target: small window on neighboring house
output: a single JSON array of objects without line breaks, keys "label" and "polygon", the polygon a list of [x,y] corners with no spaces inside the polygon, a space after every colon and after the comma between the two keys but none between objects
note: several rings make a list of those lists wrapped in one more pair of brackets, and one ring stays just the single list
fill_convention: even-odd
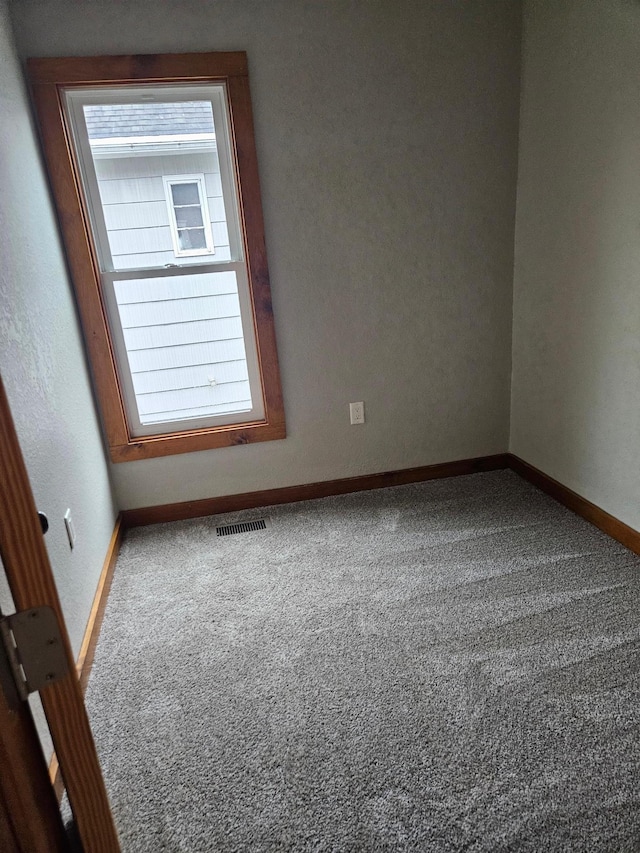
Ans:
[{"label": "small window on neighboring house", "polygon": [[63,234],[112,459],[122,461],[285,437],[285,430],[266,257],[245,53],[29,60],[29,70]]},{"label": "small window on neighboring house", "polygon": [[177,257],[210,254],[214,254],[214,246],[205,188],[204,175],[164,177],[164,181],[174,252]]}]

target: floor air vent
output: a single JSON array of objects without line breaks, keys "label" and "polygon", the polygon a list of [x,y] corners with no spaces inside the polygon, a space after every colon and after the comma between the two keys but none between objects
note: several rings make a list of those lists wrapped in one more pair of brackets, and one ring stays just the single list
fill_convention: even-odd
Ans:
[{"label": "floor air vent", "polygon": [[266,529],[268,525],[266,519],[255,520],[235,523],[216,527],[216,535],[220,537]]}]

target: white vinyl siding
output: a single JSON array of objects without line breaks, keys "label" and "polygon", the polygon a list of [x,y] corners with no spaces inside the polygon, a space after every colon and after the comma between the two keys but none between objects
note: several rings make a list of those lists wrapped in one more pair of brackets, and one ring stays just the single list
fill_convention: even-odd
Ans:
[{"label": "white vinyl siding", "polygon": [[[204,208],[208,213],[208,222],[216,261],[224,262],[232,258],[217,153],[213,149],[205,153],[188,153],[160,156],[99,158],[94,161],[114,270],[158,267],[177,262],[165,190],[165,178],[199,174],[203,175],[206,194]],[[180,255],[180,264],[202,262],[202,254],[190,256]]]},{"label": "white vinyl siding", "polygon": [[[135,178],[131,177],[127,182],[124,177],[103,177],[103,161],[96,160],[96,170],[99,174],[100,193],[104,207],[113,204],[128,204],[132,202],[159,201],[166,205],[161,173],[153,176]],[[212,200],[218,198],[222,201],[222,189],[220,175],[215,172],[204,172],[207,197],[210,208]],[[188,165],[193,165],[198,161],[190,160]],[[176,166],[175,160],[173,166],[174,170]],[[97,167],[98,162],[101,167]],[[220,218],[224,220],[224,215]]]},{"label": "white vinyl siding", "polygon": [[224,364],[226,362],[235,362],[244,358],[244,343],[242,338],[231,337],[213,342],[209,341],[190,344],[177,344],[169,347],[130,349],[128,355],[132,373],[141,373],[172,369],[187,366]]},{"label": "white vinyl siding", "polygon": [[234,318],[240,316],[240,312],[237,293],[221,296],[183,297],[162,301],[158,300],[147,302],[120,304],[120,315],[123,329],[134,327],[151,327],[198,321],[211,318]]},{"label": "white vinyl siding", "polygon": [[148,348],[162,348],[193,343],[216,342],[242,336],[242,325],[239,317],[234,319],[230,318],[218,319],[214,318],[188,323],[179,323],[156,326],[146,326],[123,329],[127,349],[136,350]]},{"label": "white vinyl siding", "polygon": [[[189,366],[180,368],[172,368],[134,373],[134,380],[137,394],[158,394],[184,388],[211,387],[214,382],[216,389],[226,384],[235,383],[244,383],[248,380],[246,366],[243,359],[232,362]],[[246,393],[242,399],[247,398]]]},{"label": "white vinyl siding", "polygon": [[164,422],[178,417],[189,418],[213,415],[223,410],[227,413],[245,411],[251,408],[251,395],[236,278],[232,271],[211,274],[119,281],[115,283],[115,293],[134,391],[141,423]]}]

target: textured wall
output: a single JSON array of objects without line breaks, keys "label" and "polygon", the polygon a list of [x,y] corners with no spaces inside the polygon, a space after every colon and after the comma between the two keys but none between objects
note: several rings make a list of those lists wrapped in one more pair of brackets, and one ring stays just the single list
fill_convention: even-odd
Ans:
[{"label": "textured wall", "polygon": [[639,530],[640,427],[640,4],[626,0],[537,0],[526,4],[515,264],[512,428],[511,450]]},{"label": "textured wall", "polygon": [[[45,538],[73,647],[77,655],[115,519],[107,468],[59,238],[32,125],[21,69],[16,59],[5,1],[0,0],[0,194],[0,229],[2,253],[0,268],[0,368],[12,409],[38,508],[48,515],[51,527]],[[72,511],[77,533],[76,549],[70,551],[62,519],[68,506]],[[0,594],[6,608],[6,594]]]},{"label": "textured wall", "polygon": [[[121,507],[134,507],[375,472],[505,451],[508,440],[513,243],[517,145],[520,40],[520,3],[494,0],[484,2],[348,0],[255,0],[84,2],[73,0],[21,0],[11,5],[21,56],[244,49],[248,51],[278,341],[289,435],[287,440],[113,466],[113,479]],[[365,400],[367,424],[349,426],[348,402]]]}]

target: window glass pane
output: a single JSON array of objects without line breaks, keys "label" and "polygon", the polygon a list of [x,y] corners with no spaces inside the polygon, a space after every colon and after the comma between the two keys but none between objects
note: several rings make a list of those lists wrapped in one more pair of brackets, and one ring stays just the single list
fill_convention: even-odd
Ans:
[{"label": "window glass pane", "polygon": [[171,189],[174,205],[187,205],[194,204],[199,205],[200,201],[197,184],[195,183],[184,183],[180,184],[174,184]]},{"label": "window glass pane", "polygon": [[176,223],[178,228],[195,227],[203,227],[203,221],[201,208],[199,207],[179,207],[175,209]]},{"label": "window glass pane", "polygon": [[206,249],[206,241],[205,234],[203,229],[189,229],[187,230],[179,230],[178,233],[179,243],[181,250],[189,250]]},{"label": "window glass pane", "polygon": [[[224,139],[216,131],[211,99],[166,101],[167,95],[162,93],[156,102],[82,104],[88,135],[89,149],[95,171],[104,227],[97,228],[102,244],[108,245],[110,258],[103,252],[103,268],[116,270],[161,267],[178,262],[182,265],[229,261],[240,257],[239,241],[230,246],[230,236],[238,233],[235,210],[225,195],[223,169],[218,148]],[[197,180],[174,183],[165,189],[165,178],[200,175],[200,189]],[[181,228],[195,227],[203,229],[190,238],[175,232]],[[180,250],[194,253],[176,258],[177,246]],[[171,204],[177,222],[172,222]]]},{"label": "window glass pane", "polygon": [[142,425],[161,424],[171,421],[251,411],[252,401],[235,271],[216,273],[114,281],[115,293],[139,417]]}]

